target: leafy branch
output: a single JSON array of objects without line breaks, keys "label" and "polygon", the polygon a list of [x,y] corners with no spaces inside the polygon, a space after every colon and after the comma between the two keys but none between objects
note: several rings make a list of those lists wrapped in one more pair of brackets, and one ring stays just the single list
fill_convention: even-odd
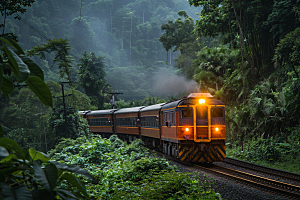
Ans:
[{"label": "leafy branch", "polygon": [[64,39],[54,39],[52,40],[48,40],[48,43],[40,45],[38,45],[27,52],[29,56],[40,55],[41,59],[45,59],[46,57],[45,53],[50,53],[54,51],[56,52],[54,60],[54,64],[58,62],[58,66],[61,79],[62,77],[63,79],[66,74],[68,80],[71,81],[70,72],[72,68],[73,59],[68,52],[71,48],[69,44],[67,39],[63,40]]}]

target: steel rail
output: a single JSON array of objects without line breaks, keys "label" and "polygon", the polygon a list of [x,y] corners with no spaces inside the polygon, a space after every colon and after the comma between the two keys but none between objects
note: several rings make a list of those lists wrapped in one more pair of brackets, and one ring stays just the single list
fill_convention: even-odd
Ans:
[{"label": "steel rail", "polygon": [[[155,151],[155,153],[159,154],[165,157],[166,158],[182,164],[187,166],[197,168],[195,169],[200,169],[204,171],[213,173],[214,174],[221,175],[227,178],[239,181],[245,183],[246,185],[250,185],[254,186],[258,188],[262,188],[268,191],[271,191],[278,194],[283,195],[290,197],[292,197],[292,199],[300,199],[300,186],[294,185],[271,179],[241,171],[220,166],[216,165],[202,166],[195,164],[183,162],[174,157]],[[260,170],[253,169],[251,170],[258,171]],[[267,172],[263,171],[261,172],[265,173]],[[279,176],[276,174],[272,174],[277,176]],[[271,168],[270,168],[272,170],[276,170]],[[264,169],[268,169],[267,167]],[[229,171],[230,173],[227,172]],[[287,179],[289,178],[288,176]]]},{"label": "steel rail", "polygon": [[293,173],[285,171],[272,168],[259,165],[251,163],[244,161],[239,160],[227,157],[225,161],[224,162],[235,165],[253,170],[267,174],[272,175],[286,179],[287,179],[300,182],[300,174]]},{"label": "steel rail", "polygon": [[[249,183],[256,186],[270,190],[280,194],[287,195],[291,197],[295,197],[300,198],[300,186],[298,186],[278,181],[263,177],[244,172],[224,167],[219,166],[215,166],[212,168],[201,166],[195,164],[194,167],[200,169],[204,170],[218,174],[220,174],[233,179],[244,182]],[[232,172],[230,173],[226,173],[226,171]]]}]

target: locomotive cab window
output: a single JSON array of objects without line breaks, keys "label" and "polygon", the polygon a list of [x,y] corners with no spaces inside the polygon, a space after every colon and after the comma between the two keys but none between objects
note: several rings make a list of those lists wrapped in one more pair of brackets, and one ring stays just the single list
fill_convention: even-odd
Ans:
[{"label": "locomotive cab window", "polygon": [[196,113],[197,119],[207,119],[207,114],[208,110],[207,106],[197,106]]},{"label": "locomotive cab window", "polygon": [[181,112],[181,118],[191,118],[192,116],[192,108],[184,108],[186,109],[182,109]]},{"label": "locomotive cab window", "polygon": [[213,118],[219,117],[223,117],[223,108],[220,108],[216,107],[211,109],[211,114]]}]

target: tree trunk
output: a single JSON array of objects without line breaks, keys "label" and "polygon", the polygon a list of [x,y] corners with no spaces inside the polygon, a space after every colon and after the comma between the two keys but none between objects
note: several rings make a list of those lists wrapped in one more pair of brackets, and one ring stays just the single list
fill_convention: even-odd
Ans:
[{"label": "tree trunk", "polygon": [[144,9],[143,11],[143,25],[144,23]]},{"label": "tree trunk", "polygon": [[242,31],[241,26],[238,19],[234,5],[233,0],[231,0],[234,11],[235,17],[236,17],[236,21],[239,27],[240,33],[240,47],[241,51],[242,63],[242,80],[244,91],[243,97],[245,98],[246,97],[245,92],[245,84],[244,69],[244,60],[243,53],[244,39]]},{"label": "tree trunk", "polygon": [[110,22],[111,28],[111,33],[112,31],[112,20],[111,9],[110,12],[110,20],[111,24]]}]

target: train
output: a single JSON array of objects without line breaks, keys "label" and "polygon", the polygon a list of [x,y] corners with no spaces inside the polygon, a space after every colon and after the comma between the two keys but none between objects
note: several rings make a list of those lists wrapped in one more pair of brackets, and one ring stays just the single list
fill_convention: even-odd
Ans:
[{"label": "train", "polygon": [[91,132],[97,134],[107,137],[114,134],[118,135],[119,138],[130,142],[136,139],[142,139],[146,146],[162,151],[163,153],[174,157],[184,162],[207,163],[211,163],[217,161],[222,161],[226,159],[226,151],[225,147],[226,133],[226,117],[225,104],[221,101],[215,98],[209,93],[192,93],[181,99],[169,102],[146,106],[128,108],[88,111],[81,111],[80,114],[87,119],[89,126]]}]

